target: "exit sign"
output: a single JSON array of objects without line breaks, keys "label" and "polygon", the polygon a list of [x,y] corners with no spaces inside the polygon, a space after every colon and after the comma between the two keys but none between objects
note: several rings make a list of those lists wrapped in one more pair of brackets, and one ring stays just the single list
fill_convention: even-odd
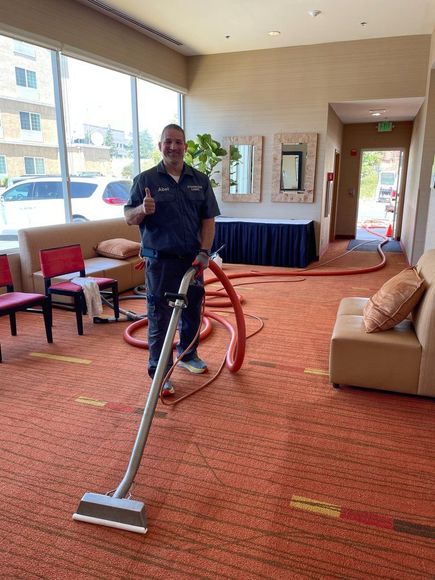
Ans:
[{"label": "exit sign", "polygon": [[378,132],[388,132],[392,131],[393,127],[393,123],[390,121],[382,121],[378,123]]}]

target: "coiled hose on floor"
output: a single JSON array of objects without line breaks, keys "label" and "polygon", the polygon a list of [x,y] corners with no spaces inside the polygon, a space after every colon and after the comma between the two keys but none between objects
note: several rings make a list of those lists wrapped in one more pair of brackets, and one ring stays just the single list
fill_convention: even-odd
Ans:
[{"label": "coiled hose on floor", "polygon": [[[291,270],[271,270],[267,272],[235,272],[227,275],[214,261],[210,260],[209,267],[215,276],[206,280],[204,285],[207,286],[216,282],[220,282],[227,294],[222,296],[222,291],[212,292],[206,292],[206,299],[205,306],[220,307],[232,306],[236,320],[236,327],[215,312],[205,309],[203,317],[203,326],[200,333],[200,340],[204,340],[211,332],[212,328],[210,319],[214,320],[224,326],[230,334],[230,341],[226,356],[226,366],[232,372],[236,372],[242,367],[246,348],[246,329],[244,313],[241,304],[243,299],[236,292],[230,281],[232,279],[259,277],[273,277],[278,276],[283,277],[332,276],[353,275],[373,272],[385,267],[386,259],[382,246],[389,241],[386,236],[372,231],[369,227],[364,227],[367,231],[382,238],[377,247],[377,251],[382,260],[377,264],[369,267],[351,269],[319,270],[323,266],[344,256],[368,242],[363,242],[352,249],[328,261],[310,268]],[[132,323],[125,329],[124,338],[129,344],[141,348],[148,348],[147,341],[135,338],[134,334],[141,328],[147,325],[147,320],[143,319]],[[215,299],[223,297],[220,301]],[[207,302],[207,298],[213,299]]]}]

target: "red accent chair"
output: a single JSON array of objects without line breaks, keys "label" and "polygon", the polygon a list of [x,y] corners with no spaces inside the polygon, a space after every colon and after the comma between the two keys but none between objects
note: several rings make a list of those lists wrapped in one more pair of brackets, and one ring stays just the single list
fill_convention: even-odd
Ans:
[{"label": "red accent chair", "polygon": [[[44,278],[45,290],[46,294],[52,305],[58,304],[51,299],[53,295],[69,296],[73,298],[73,304],[72,308],[75,312],[76,316],[78,334],[83,336],[83,324],[82,315],[87,313],[85,296],[82,287],[69,281],[63,281],[52,284],[52,278],[75,273],[81,277],[86,277],[85,266],[80,244],[74,244],[66,246],[44,249],[40,250],[40,261],[42,273]],[[111,278],[91,277],[97,284],[100,291],[110,290],[112,299],[115,318],[119,319],[119,303],[118,284],[117,280]],[[68,304],[62,303],[62,306],[68,308]]]},{"label": "red accent chair", "polygon": [[[10,320],[10,327],[12,336],[17,336],[16,317],[16,312],[23,311],[39,312],[43,314],[46,334],[48,343],[53,343],[51,323],[51,307],[49,299],[42,294],[18,292],[14,291],[13,283],[7,255],[4,254],[0,256],[0,287],[6,287],[6,292],[0,295],[0,316],[8,315]],[[0,363],[2,362],[1,345],[0,347]],[[34,309],[35,306],[41,307],[41,309]]]}]

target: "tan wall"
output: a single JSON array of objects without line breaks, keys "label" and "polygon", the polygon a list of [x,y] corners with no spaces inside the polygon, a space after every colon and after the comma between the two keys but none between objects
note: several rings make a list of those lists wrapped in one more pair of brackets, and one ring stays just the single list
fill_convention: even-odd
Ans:
[{"label": "tan wall", "polygon": [[24,157],[42,157],[44,160],[46,174],[60,174],[58,154],[58,148],[41,145],[40,146],[23,144],[14,144],[2,143],[0,147],[0,153],[7,157],[7,168],[9,176],[14,176],[25,175]]},{"label": "tan wall", "polygon": [[50,48],[59,48],[68,56],[92,55],[98,62],[122,66],[123,71],[151,80],[158,80],[167,86],[184,91],[186,87],[186,58],[180,54],[137,31],[94,10],[74,0],[12,0],[8,2],[2,2],[0,10],[0,33],[7,34],[24,32],[24,40],[40,43]]},{"label": "tan wall", "polygon": [[[406,186],[406,194],[404,212],[404,222],[402,227],[404,247],[410,262],[414,265],[425,250],[433,248],[435,239],[433,219],[435,213],[433,195],[431,186],[435,149],[435,75],[434,70],[429,68],[427,78],[426,99],[415,121],[410,151],[410,170]],[[429,62],[435,64],[435,30],[431,40],[431,54]]]},{"label": "tan wall", "polygon": [[[54,95],[53,90],[52,75],[46,73],[51,70],[51,64],[50,53],[37,47],[35,51],[37,55],[35,59],[26,57],[18,52],[14,53],[14,65],[24,69],[35,71],[37,78],[37,88],[34,92],[38,94],[38,99],[32,98],[43,104],[50,104],[54,107]],[[13,39],[7,38],[0,38],[0,94],[4,97],[8,97],[15,100],[21,99],[22,95],[20,94],[21,88],[16,85],[15,68],[10,66],[11,61],[10,57],[14,52],[15,47]]]},{"label": "tan wall", "polygon": [[421,162],[423,146],[424,131],[427,105],[424,103],[414,121],[412,136],[410,144],[408,173],[406,183],[403,216],[401,237],[403,245],[409,261],[412,262],[412,256],[413,250],[418,203],[419,191],[419,184],[421,169]]},{"label": "tan wall", "polygon": [[[336,153],[340,153],[342,145],[343,124],[342,123],[333,109],[329,106],[328,113],[327,130],[325,152],[324,173],[325,179],[323,195],[320,233],[319,242],[319,257],[325,252],[329,243],[329,236],[331,225],[331,219],[333,222],[336,215],[336,204],[333,199],[333,184],[331,184],[328,196],[326,189],[328,186],[326,179],[327,172],[334,172],[335,157]],[[334,180],[338,181],[340,175],[334,175]]]},{"label": "tan wall", "polygon": [[2,121],[4,139],[10,141],[22,141],[22,133],[19,113],[22,111],[39,114],[41,118],[42,143],[46,144],[57,145],[57,132],[54,106],[42,105],[40,103],[26,102],[24,100],[18,101],[0,98],[1,115]]},{"label": "tan wall", "polygon": [[[322,213],[322,203],[325,185],[326,157],[328,126],[328,107],[330,102],[388,98],[424,96],[425,92],[430,42],[430,35],[337,43],[195,57],[188,58],[188,76],[189,90],[185,102],[187,136],[191,137],[198,133],[209,132],[220,141],[225,136],[260,135],[264,136],[264,152],[261,202],[245,204],[219,201],[222,214],[229,216],[314,219],[319,226]],[[319,134],[314,203],[278,203],[271,200],[273,134],[283,132],[315,132]],[[330,165],[330,152],[326,163]]]},{"label": "tan wall", "polygon": [[[395,122],[393,132],[378,133],[376,123],[356,124],[344,125],[341,161],[341,170],[338,194],[338,202],[339,210],[337,216],[336,236],[355,236],[356,230],[356,221],[358,206],[358,194],[361,153],[362,149],[404,149],[403,165],[404,169],[403,179],[406,179],[406,170],[413,127],[413,122]],[[351,150],[356,150],[356,156],[351,155]]]},{"label": "tan wall", "polygon": [[[416,255],[429,249],[435,248],[435,192],[434,181],[435,177],[434,173],[435,153],[435,70],[433,69],[430,75],[427,112],[425,132],[424,147],[422,159],[421,181],[420,186],[421,195],[420,199],[421,205],[419,214],[426,223],[426,235],[422,247],[419,238],[417,237],[415,251]],[[417,222],[417,229],[421,223]]]}]

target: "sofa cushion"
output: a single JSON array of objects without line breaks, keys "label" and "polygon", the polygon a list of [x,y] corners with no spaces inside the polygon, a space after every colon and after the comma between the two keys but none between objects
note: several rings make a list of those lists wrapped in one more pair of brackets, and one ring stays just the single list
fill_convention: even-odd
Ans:
[{"label": "sofa cushion", "polygon": [[365,329],[367,333],[383,331],[390,329],[406,318],[417,304],[424,293],[425,285],[424,281],[418,274],[415,268],[407,268],[386,282],[369,300],[364,307],[363,314]]},{"label": "sofa cushion", "polygon": [[99,242],[95,247],[95,251],[100,255],[105,257],[119,259],[125,259],[139,255],[140,243],[123,238],[114,238]]}]

